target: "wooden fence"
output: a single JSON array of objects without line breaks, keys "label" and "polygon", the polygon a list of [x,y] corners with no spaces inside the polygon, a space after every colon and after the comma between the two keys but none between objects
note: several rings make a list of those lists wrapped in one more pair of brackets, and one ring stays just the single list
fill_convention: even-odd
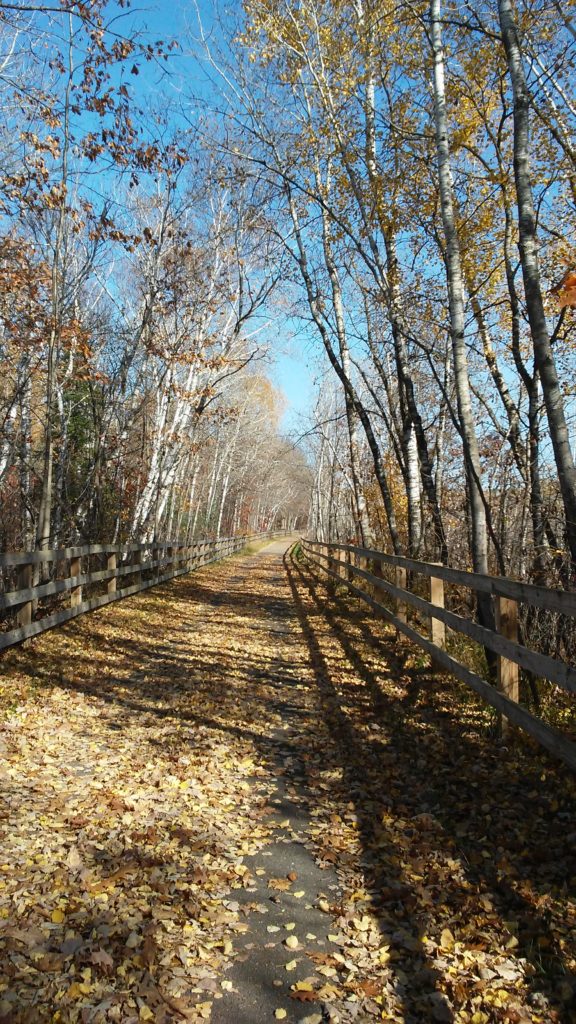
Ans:
[{"label": "wooden fence", "polygon": [[[175,543],[115,545],[86,545],[64,549],[0,554],[0,575],[4,592],[0,593],[0,616],[3,620],[4,631],[0,633],[0,651],[62,624],[73,618],[167,581],[238,552],[251,542],[286,535],[282,532],[196,541],[188,546]],[[34,584],[35,575],[48,581]],[[61,607],[62,599],[67,600],[67,607]],[[59,604],[55,611],[50,607]]]},{"label": "wooden fence", "polygon": [[[331,577],[346,584],[351,591],[431,656],[433,664],[455,675],[472,688],[507,720],[528,733],[550,752],[576,770],[576,745],[558,731],[531,713],[519,703],[519,667],[535,676],[543,678],[572,693],[576,693],[576,668],[567,662],[535,651],[519,641],[519,605],[523,604],[574,618],[576,614],[576,593],[549,589],[508,579],[462,571],[440,565],[392,555],[348,544],[327,544],[303,539],[302,548],[307,557]],[[450,655],[446,649],[446,627],[477,642],[496,656],[498,669],[498,687],[493,685]],[[496,627],[492,630],[445,607],[445,584],[451,584],[493,597]],[[429,622],[429,636],[424,636],[408,622],[408,607],[423,614]],[[414,580],[422,576],[429,582],[429,600],[406,589],[409,576]],[[386,595],[393,600],[393,611],[376,599],[375,594]],[[369,584],[372,594],[356,584],[354,580]],[[384,569],[393,576],[394,582],[384,576]]]}]

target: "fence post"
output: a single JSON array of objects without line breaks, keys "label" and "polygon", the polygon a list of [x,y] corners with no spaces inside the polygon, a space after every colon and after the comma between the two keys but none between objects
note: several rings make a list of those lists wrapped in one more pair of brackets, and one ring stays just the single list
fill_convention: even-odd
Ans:
[{"label": "fence post", "polygon": [[[328,567],[331,572],[335,574],[337,568],[335,564],[334,551],[334,543],[330,543],[332,544],[327,544],[327,553],[329,558]],[[331,584],[335,585],[335,580],[333,579]]]},{"label": "fence post", "polygon": [[[344,578],[349,582],[354,582],[355,578],[354,574],[352,570],[352,565],[355,564],[355,555],[351,552],[347,550],[345,553],[345,560],[348,566],[348,568],[344,570]],[[359,556],[356,555],[357,559],[356,563],[359,568],[361,564],[361,560]]]},{"label": "fence post", "polygon": [[[383,575],[382,562],[376,559],[368,561],[367,567],[376,579],[384,579]],[[383,601],[383,592],[377,585],[373,585],[369,590],[369,592],[376,601],[381,602]]]},{"label": "fence post", "polygon": [[[444,580],[438,577],[430,576],[430,602],[437,607],[444,609],[445,605],[445,595]],[[443,650],[446,644],[446,631],[444,622],[431,615],[430,619],[431,639],[434,645]],[[432,669],[441,669],[432,656]]]},{"label": "fence post", "polygon": [[134,552],[134,556],[132,564],[135,568],[136,581],[136,585],[140,586],[142,581],[142,574],[140,568],[141,563],[142,559],[142,552],[140,548]]},{"label": "fence post", "polygon": [[[74,608],[78,606],[82,603],[82,587],[81,585],[73,587],[70,592],[70,607]],[[69,577],[75,577],[80,576],[81,572],[81,557],[74,557],[70,559]]]},{"label": "fence post", "polygon": [[[30,562],[19,566],[17,573],[17,590],[31,589],[33,582],[33,566]],[[24,627],[31,624],[33,608],[33,602],[29,600],[19,605],[16,618],[19,627]]]},{"label": "fence post", "polygon": [[166,556],[168,560],[166,567],[167,573],[168,575],[174,572],[174,546],[168,546],[166,550]]},{"label": "fence post", "polygon": [[[518,642],[518,603],[512,599],[496,595],[496,628],[499,634],[508,640]],[[497,677],[498,689],[513,701],[519,702],[519,668],[517,664],[501,655],[497,655]],[[508,732],[509,726],[507,717],[500,715],[500,729],[503,736]]]},{"label": "fence post", "polygon": [[[395,571],[395,579],[396,587],[403,589],[407,589],[407,571],[405,567],[401,566],[396,566]],[[401,599],[397,599],[395,613],[400,622],[407,623],[407,605]]]},{"label": "fence post", "polygon": [[[107,555],[107,571],[117,571],[117,555],[115,552]],[[117,589],[117,577],[115,576],[107,581],[107,593],[109,594],[116,593]]]}]

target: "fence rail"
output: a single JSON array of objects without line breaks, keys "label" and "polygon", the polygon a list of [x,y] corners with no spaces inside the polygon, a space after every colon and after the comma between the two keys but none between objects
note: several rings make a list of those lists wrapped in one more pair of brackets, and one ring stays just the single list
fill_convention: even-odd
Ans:
[{"label": "fence rail", "polygon": [[[0,554],[0,578],[4,588],[0,596],[0,617],[5,628],[0,634],[0,651],[61,625],[76,617],[175,578],[199,567],[219,560],[240,551],[251,542],[283,536],[287,531],[215,539],[203,539],[187,545],[172,543],[158,543],[119,545],[87,545],[63,549]],[[38,603],[70,593],[68,606],[54,611],[38,607]],[[35,572],[49,574],[53,577],[46,582],[34,582]],[[129,580],[126,586],[118,587],[118,581]],[[106,568],[95,568],[100,564],[105,564]]]},{"label": "fence rail", "polygon": [[[430,654],[434,664],[452,673],[471,687],[503,716],[504,729],[508,721],[527,732],[551,753],[576,770],[576,744],[519,704],[519,668],[545,679],[571,693],[576,693],[576,668],[565,661],[545,655],[526,646],[519,639],[519,604],[529,605],[571,617],[576,617],[576,593],[549,589],[508,579],[457,570],[438,564],[419,561],[352,545],[302,540],[302,549],[310,560],[335,580],[346,583],[349,589],[415,643]],[[473,640],[496,655],[498,686],[492,684],[454,658],[446,649],[446,627]],[[492,595],[495,607],[495,630],[489,629],[445,607],[445,583],[466,587],[473,592]],[[430,599],[424,599],[407,588],[408,573],[429,579]],[[408,622],[408,607],[423,614],[429,621],[429,636],[424,636]],[[395,579],[393,583],[382,575],[384,566],[394,569]],[[393,600],[393,611],[373,595],[385,595]],[[358,580],[370,586],[372,594],[354,582]]]}]

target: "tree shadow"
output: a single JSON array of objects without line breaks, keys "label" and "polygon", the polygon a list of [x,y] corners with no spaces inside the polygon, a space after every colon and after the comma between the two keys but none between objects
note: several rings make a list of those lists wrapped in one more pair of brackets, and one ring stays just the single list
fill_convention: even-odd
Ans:
[{"label": "tree shadow", "polygon": [[[545,762],[549,781],[540,780],[541,766],[533,757],[507,766],[471,725],[438,699],[439,681],[407,667],[402,652],[362,607],[336,596],[329,599],[310,568],[285,557],[291,597],[277,594],[278,570],[264,562],[258,568],[258,592],[245,586],[245,574],[236,574],[224,591],[222,578],[191,577],[138,597],[149,621],[145,634],[114,635],[114,656],[119,661],[118,676],[100,674],[89,652],[50,655],[58,686],[99,699],[107,707],[105,727],[129,734],[132,721],[150,726],[150,752],[169,743],[169,735],[153,735],[158,721],[189,726],[188,743],[208,756],[218,733],[231,735],[251,746],[269,778],[282,771],[299,801],[314,815],[320,803],[338,819],[354,825],[356,847],[339,849],[341,862],[353,860],[360,883],[370,897],[357,902],[377,917],[384,943],[390,945],[392,973],[382,968],[382,990],[392,985],[407,1024],[454,1020],[454,1009],[469,998],[469,983],[450,975],[442,950],[425,938],[447,927],[473,953],[493,952],[495,929],[507,957],[525,957],[538,973],[531,979],[535,1020],[573,1022],[571,1005],[557,997],[557,983],[567,977],[568,947],[551,925],[547,907],[570,875],[576,873],[566,819],[550,819],[550,794],[561,791],[560,774]],[[182,648],[190,631],[185,611],[191,601],[207,609],[198,613],[205,644],[199,653],[186,657]],[[88,617],[68,629],[81,630],[105,657],[111,641],[101,619]],[[268,644],[248,651],[248,636],[283,636],[283,649],[275,654]],[[315,714],[302,701],[302,680],[312,667],[311,703],[319,702]],[[119,627],[131,621],[129,602],[114,608]],[[318,854],[334,864],[334,850],[327,843]],[[494,908],[476,920],[479,901],[484,900]],[[304,638],[284,631],[297,618]],[[274,731],[288,718],[294,726],[288,735]],[[385,691],[380,678],[384,670],[396,678]],[[170,598],[169,618],[160,613],[167,594]],[[505,1020],[504,1009],[494,1008],[493,1021]],[[40,660],[31,657],[29,672],[34,673]],[[232,636],[228,629],[232,617],[238,629]],[[537,890],[531,903],[525,886]],[[208,636],[210,625],[218,626],[213,639]]]},{"label": "tree shadow", "polygon": [[[387,727],[385,754],[393,766],[387,793],[391,816],[414,822],[415,839],[421,839],[423,824],[433,857],[441,848],[429,818],[439,826],[443,848],[464,870],[464,885],[439,893],[443,921],[454,928],[467,912],[473,913],[473,897],[479,897],[494,915],[494,927],[500,917],[510,926],[502,936],[503,953],[528,962],[528,986],[537,1019],[567,1022],[576,1021],[576,1001],[570,977],[571,951],[549,910],[553,902],[568,894],[567,882],[576,875],[574,837],[566,826],[573,818],[573,803],[560,767],[543,754],[519,750],[512,761],[486,734],[486,724],[475,698],[460,684],[447,681],[421,669],[408,668],[406,662],[415,648],[399,643],[360,602],[332,593],[329,598],[310,566],[293,563],[286,565],[313,659],[318,659],[318,641],[313,638],[313,626],[296,584],[305,589],[314,611],[330,625],[332,642],[336,642],[367,687],[375,720]],[[412,887],[411,899],[416,917],[426,932],[434,928],[435,916],[417,896],[419,885]],[[466,943],[481,950],[488,944],[480,926],[466,934]],[[397,687],[383,687],[378,670],[384,656],[390,676],[398,681]],[[459,719],[449,699],[460,701],[469,712]],[[376,864],[370,867],[377,888],[381,884]],[[326,674],[320,673],[319,687],[326,689]],[[430,865],[421,866],[429,885]],[[418,860],[418,840],[413,855]],[[371,843],[370,829],[365,838]]]}]

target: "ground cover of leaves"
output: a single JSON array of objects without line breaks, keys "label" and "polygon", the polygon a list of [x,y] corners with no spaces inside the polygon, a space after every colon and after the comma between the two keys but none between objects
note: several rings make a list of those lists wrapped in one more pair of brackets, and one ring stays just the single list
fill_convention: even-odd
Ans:
[{"label": "ground cover of leaves", "polygon": [[[296,554],[282,559],[277,545],[257,555],[234,558],[91,615],[4,656],[1,696],[7,709],[0,727],[0,1020],[1,1024],[208,1021],[214,1005],[233,1006],[241,962],[248,964],[259,921],[275,921],[283,899],[301,907],[294,929],[270,923],[261,956],[286,951],[269,966],[279,997],[271,1018],[314,1024],[377,1020],[474,1024],[576,1021],[574,970],[576,964],[574,780],[561,768],[521,741],[503,751],[491,735],[489,714],[462,686],[430,673],[415,654],[363,606],[323,583],[318,573]],[[327,878],[324,889],[301,890],[299,878],[273,871],[279,824],[274,818],[279,774],[286,797],[300,812],[298,831],[284,820],[285,841],[303,842]],[[326,942],[306,932],[306,909],[326,916]]]}]

